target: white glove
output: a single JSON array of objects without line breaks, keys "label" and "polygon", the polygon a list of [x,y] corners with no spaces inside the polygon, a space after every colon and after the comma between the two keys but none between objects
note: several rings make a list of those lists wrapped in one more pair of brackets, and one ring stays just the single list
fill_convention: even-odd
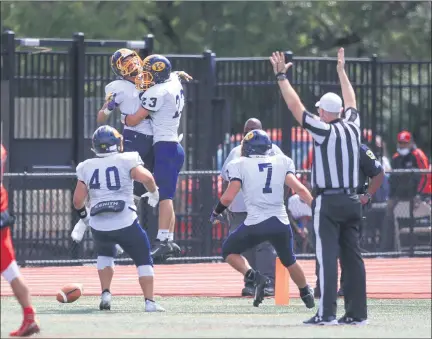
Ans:
[{"label": "white glove", "polygon": [[72,230],[71,236],[74,241],[78,243],[82,241],[84,235],[88,227],[88,224],[85,223],[83,219],[80,219],[76,225],[74,227],[73,232]]},{"label": "white glove", "polygon": [[159,201],[159,195],[158,188],[155,188],[157,189],[153,192],[148,192],[144,194],[140,197],[143,197],[141,198],[148,197],[148,201],[146,202],[151,206],[155,208]]}]

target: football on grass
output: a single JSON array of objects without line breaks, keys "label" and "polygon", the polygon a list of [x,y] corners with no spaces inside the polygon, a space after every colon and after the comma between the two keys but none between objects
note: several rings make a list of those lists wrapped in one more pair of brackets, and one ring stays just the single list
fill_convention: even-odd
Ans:
[{"label": "football on grass", "polygon": [[57,300],[61,303],[71,303],[75,301],[80,298],[83,292],[83,286],[80,284],[67,284],[61,288],[57,295]]}]

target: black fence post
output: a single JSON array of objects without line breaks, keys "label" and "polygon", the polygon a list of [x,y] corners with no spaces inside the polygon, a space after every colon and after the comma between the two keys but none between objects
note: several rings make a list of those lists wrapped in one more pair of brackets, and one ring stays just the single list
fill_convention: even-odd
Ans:
[{"label": "black fence post", "polygon": [[80,162],[84,160],[84,139],[85,135],[84,122],[84,103],[85,95],[84,91],[85,83],[85,56],[84,33],[78,32],[73,34],[72,53],[71,52],[72,62],[72,122],[73,120],[72,136],[74,147],[74,155],[75,167]]},{"label": "black fence post", "polygon": [[216,151],[211,149],[212,142],[209,138],[213,135],[212,122],[212,101],[214,94],[216,79],[216,67],[215,54],[210,51],[205,51],[203,55],[202,82],[200,96],[199,100],[201,101],[201,113],[198,120],[199,126],[197,130],[208,135],[208,137],[203,138],[198,135],[197,143],[194,146],[198,148],[198,169],[205,170],[212,168],[212,154]]},{"label": "black fence post", "polygon": [[141,59],[143,60],[148,56],[152,54],[153,54],[154,40],[154,36],[151,34],[146,35],[148,36],[143,37],[144,44],[144,48],[140,48],[138,51],[138,53]]},{"label": "black fence post", "polygon": [[[282,112],[282,139],[281,146],[282,150],[288,157],[292,157],[292,127],[294,127],[294,123],[292,113],[288,109],[283,99],[281,104],[282,106],[281,110]],[[285,53],[285,63],[292,62],[294,57],[293,52],[289,51]],[[287,72],[287,77],[291,84],[293,84],[293,68],[291,67]],[[293,159],[294,161],[297,159]]]},{"label": "black fence post", "polygon": [[154,36],[153,34],[149,34],[144,38],[145,42],[146,48],[148,55],[153,54],[154,44]]},{"label": "black fence post", "polygon": [[15,90],[15,33],[12,31],[5,31],[2,35],[2,54],[7,56],[3,57],[4,63],[2,68],[1,83],[1,112],[2,110],[1,119],[1,136],[2,142],[9,153],[9,160],[6,164],[5,172],[9,171],[9,168],[13,168],[12,159],[13,150],[14,124]]},{"label": "black fence post", "polygon": [[[212,149],[213,144],[214,131],[212,127],[212,114],[213,112],[212,101],[215,92],[216,76],[216,65],[215,54],[208,50],[203,53],[203,59],[200,98],[200,107],[201,113],[198,119],[198,130],[199,134],[195,138],[194,148],[198,150],[198,159],[197,164],[199,170],[207,170],[212,168],[213,157],[211,156],[217,151]],[[211,211],[214,202],[213,195],[213,176],[208,176],[204,175],[200,181],[200,194],[201,208],[203,217],[202,224],[203,229],[202,234],[204,237],[204,251],[205,255],[211,255],[213,242],[212,235],[212,228],[205,216],[207,211]]]},{"label": "black fence post", "polygon": [[[71,52],[72,70],[71,74],[72,88],[72,139],[74,151],[74,165],[77,166],[80,162],[84,160],[84,144],[85,132],[84,119],[84,104],[85,94],[84,90],[85,84],[85,56],[84,33],[78,32],[73,34],[73,39]],[[75,246],[75,243],[70,238],[71,257],[75,259],[79,257],[83,250],[82,246]],[[70,232],[73,228],[73,221],[76,220],[75,214],[72,207],[72,225],[70,225]]]},{"label": "black fence post", "polygon": [[371,144],[373,153],[377,151],[377,148],[375,140],[377,133],[377,128],[382,132],[382,126],[377,126],[377,102],[378,98],[377,93],[377,55],[373,53],[371,60],[371,92],[372,90],[371,97],[372,100],[371,105],[371,122],[372,140]]}]

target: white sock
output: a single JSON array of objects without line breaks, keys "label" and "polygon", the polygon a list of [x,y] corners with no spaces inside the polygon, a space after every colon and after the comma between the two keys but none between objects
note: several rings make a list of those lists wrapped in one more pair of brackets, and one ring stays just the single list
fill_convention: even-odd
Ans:
[{"label": "white sock", "polygon": [[173,232],[169,232],[168,236],[168,240],[171,241],[173,241],[174,237],[174,233]]},{"label": "white sock", "polygon": [[165,241],[163,240],[169,239],[169,231],[167,230],[158,230],[157,239],[161,240],[159,241]]}]

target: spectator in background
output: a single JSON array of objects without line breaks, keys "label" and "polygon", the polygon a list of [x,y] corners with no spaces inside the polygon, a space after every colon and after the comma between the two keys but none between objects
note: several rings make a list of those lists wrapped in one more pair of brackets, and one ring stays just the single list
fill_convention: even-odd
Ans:
[{"label": "spectator in background", "polygon": [[[374,154],[384,170],[384,176],[382,184],[372,198],[372,203],[383,203],[387,202],[389,193],[389,173],[392,169],[388,154],[386,143],[382,139],[381,135],[375,135],[375,143],[372,142],[372,129],[363,129],[363,133],[362,137],[363,143],[372,150],[375,150]],[[374,217],[370,217],[370,223],[375,225]],[[381,222],[382,218],[380,218],[379,225]]]},{"label": "spectator in background", "polygon": [[375,145],[372,141],[373,136],[372,133],[372,129],[363,129],[362,143],[367,145],[370,149],[374,151],[374,153],[378,160],[381,164],[385,172],[389,172],[391,169],[391,162],[390,162],[386,144],[381,135],[375,134]]},{"label": "spectator in background", "polygon": [[[431,195],[431,189],[430,174],[423,174],[409,173],[403,174],[393,173],[389,180],[390,190],[386,216],[381,234],[381,250],[384,251],[400,250],[398,218],[410,218],[410,202],[413,202],[418,195]],[[401,169],[429,169],[429,163],[427,158],[422,150],[416,147],[411,133],[404,130],[399,133],[397,137],[397,151],[393,156],[391,165],[394,170]],[[416,202],[415,206],[414,217],[421,217],[431,212],[427,205]]]}]

